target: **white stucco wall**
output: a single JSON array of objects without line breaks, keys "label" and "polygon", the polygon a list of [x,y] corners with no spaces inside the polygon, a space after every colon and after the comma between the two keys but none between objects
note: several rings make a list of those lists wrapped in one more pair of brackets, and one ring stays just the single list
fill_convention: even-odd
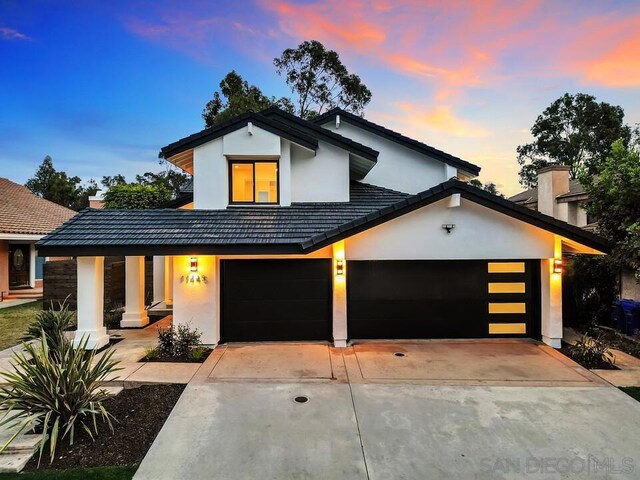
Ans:
[{"label": "white stucco wall", "polygon": [[[554,236],[550,233],[462,198],[460,207],[450,208],[448,198],[432,204],[346,239],[346,260],[395,260],[428,259],[531,259],[552,258],[554,254]],[[448,235],[441,224],[455,224],[453,231]]]},{"label": "white stucco wall", "polygon": [[195,148],[193,155],[194,172],[193,174],[194,186],[193,203],[195,209],[222,209],[227,207],[228,203],[228,166],[227,161],[223,154],[223,139],[219,138]]},{"label": "white stucco wall", "polygon": [[[193,328],[197,328],[202,334],[202,340],[204,344],[214,345],[218,343],[220,337],[219,322],[218,264],[216,256],[204,255],[196,256],[198,260],[198,273],[201,277],[201,282],[188,283],[187,279],[190,274],[190,256],[173,256],[173,324],[188,324]],[[206,284],[202,277],[206,276]]]},{"label": "white stucco wall", "polygon": [[291,202],[349,202],[349,157],[348,152],[325,142],[319,142],[318,150],[314,153],[294,145],[291,150]]},{"label": "white stucco wall", "polygon": [[227,156],[237,156],[250,157],[255,155],[260,156],[267,156],[280,157],[280,137],[272,133],[255,126],[252,127],[252,134],[249,135],[247,125],[223,136],[223,154]]},{"label": "white stucco wall", "polygon": [[322,126],[353,140],[377,150],[379,154],[377,163],[364,179],[363,182],[413,194],[426,190],[455,176],[454,170],[441,161],[434,159],[350,124],[343,118],[338,129],[335,128],[335,121],[327,122]]}]

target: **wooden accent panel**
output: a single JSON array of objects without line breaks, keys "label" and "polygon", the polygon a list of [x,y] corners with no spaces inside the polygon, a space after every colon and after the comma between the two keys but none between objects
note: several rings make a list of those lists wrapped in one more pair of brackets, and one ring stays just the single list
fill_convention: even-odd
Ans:
[{"label": "wooden accent panel", "polygon": [[526,293],[526,284],[523,282],[490,282],[488,285],[488,293]]},{"label": "wooden accent panel", "polygon": [[525,273],[525,262],[488,262],[488,273]]},{"label": "wooden accent panel", "polygon": [[526,323],[489,323],[489,334],[526,334]]}]

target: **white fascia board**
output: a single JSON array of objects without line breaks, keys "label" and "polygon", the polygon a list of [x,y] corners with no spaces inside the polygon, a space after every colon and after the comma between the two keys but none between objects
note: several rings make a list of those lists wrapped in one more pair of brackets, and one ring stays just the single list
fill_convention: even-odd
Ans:
[{"label": "white fascia board", "polygon": [[0,233],[0,240],[14,241],[18,240],[29,241],[37,241],[44,237],[44,235],[32,234],[24,234],[4,233]]}]

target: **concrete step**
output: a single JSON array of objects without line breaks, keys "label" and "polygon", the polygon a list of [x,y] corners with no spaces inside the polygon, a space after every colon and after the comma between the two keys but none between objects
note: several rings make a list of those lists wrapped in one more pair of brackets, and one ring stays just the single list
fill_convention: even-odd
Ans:
[{"label": "concrete step", "polygon": [[0,455],[0,473],[19,473],[26,465],[33,455],[34,451],[30,453],[20,453],[4,454]]},{"label": "concrete step", "polygon": [[33,454],[37,449],[43,437],[41,434],[25,434],[15,440],[6,448],[2,454],[0,454],[0,458],[5,455],[9,454],[20,453],[29,453]]}]

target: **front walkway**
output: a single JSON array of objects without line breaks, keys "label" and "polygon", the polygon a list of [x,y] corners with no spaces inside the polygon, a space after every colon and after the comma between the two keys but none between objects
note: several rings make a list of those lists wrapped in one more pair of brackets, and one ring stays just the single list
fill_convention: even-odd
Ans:
[{"label": "front walkway", "polygon": [[218,347],[193,377],[140,467],[134,479],[327,479],[522,478],[527,471],[534,478],[585,478],[600,464],[600,474],[615,473],[615,478],[637,478],[640,462],[636,447],[640,421],[640,404],[545,345],[523,341],[483,341],[465,342],[427,341],[423,342],[371,342],[340,350],[323,344],[240,344]]}]

